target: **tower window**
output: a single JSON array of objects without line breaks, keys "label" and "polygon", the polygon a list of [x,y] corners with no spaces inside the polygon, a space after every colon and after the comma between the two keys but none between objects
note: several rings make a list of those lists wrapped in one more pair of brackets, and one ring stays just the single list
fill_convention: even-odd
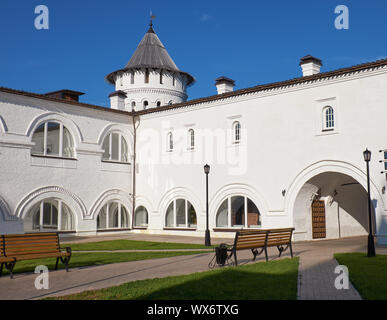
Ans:
[{"label": "tower window", "polygon": [[146,99],[143,103],[144,110],[145,109],[148,107],[148,102]]},{"label": "tower window", "polygon": [[145,72],[145,83],[149,83],[149,69],[146,69]]},{"label": "tower window", "polygon": [[130,77],[130,83],[133,84],[134,84],[134,71],[132,71]]},{"label": "tower window", "polygon": [[160,107],[161,105],[161,101],[157,101],[157,107]]},{"label": "tower window", "polygon": [[175,80],[175,76],[174,73],[172,78],[173,86],[175,86],[176,78]]},{"label": "tower window", "polygon": [[160,70],[160,84],[163,84],[163,72],[164,71]]}]

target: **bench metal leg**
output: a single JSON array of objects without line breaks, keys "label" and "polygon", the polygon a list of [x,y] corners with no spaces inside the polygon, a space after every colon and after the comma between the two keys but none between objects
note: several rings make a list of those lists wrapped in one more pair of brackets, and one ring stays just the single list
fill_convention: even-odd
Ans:
[{"label": "bench metal leg", "polygon": [[59,256],[56,260],[55,270],[59,269],[58,268]]},{"label": "bench metal leg", "polygon": [[263,247],[259,252],[257,249],[251,249],[252,252],[254,256],[253,261],[255,261],[257,256],[261,254],[263,254],[261,253],[265,250],[264,249]]},{"label": "bench metal leg", "polygon": [[293,258],[293,254],[292,245],[290,242],[289,247],[291,255],[291,258]]},{"label": "bench metal leg", "polygon": [[3,267],[4,263],[1,263],[0,270],[0,278],[2,275]]},{"label": "bench metal leg", "polygon": [[266,260],[267,263],[268,261],[268,257],[267,250],[267,246],[264,247],[264,248]]},{"label": "bench metal leg", "polygon": [[10,274],[10,278],[13,279],[13,270],[16,263],[16,261],[12,261],[14,262],[6,263],[5,262],[5,266],[8,271],[9,269]]}]

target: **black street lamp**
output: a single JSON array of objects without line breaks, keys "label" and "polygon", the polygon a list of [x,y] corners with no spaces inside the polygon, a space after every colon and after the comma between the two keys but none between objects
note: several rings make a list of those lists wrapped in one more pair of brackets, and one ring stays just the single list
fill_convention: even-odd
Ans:
[{"label": "black street lamp", "polygon": [[205,241],[205,246],[211,246],[210,232],[209,229],[209,212],[208,193],[208,175],[210,171],[210,167],[207,163],[204,167],[204,171],[206,175],[206,222]]},{"label": "black street lamp", "polygon": [[369,230],[368,241],[367,256],[370,257],[374,257],[375,255],[375,250],[374,239],[372,229],[371,207],[370,186],[369,164],[369,163],[371,159],[371,153],[372,152],[367,149],[363,152],[364,159],[366,163],[367,167],[367,184],[368,200],[368,204],[369,224]]}]

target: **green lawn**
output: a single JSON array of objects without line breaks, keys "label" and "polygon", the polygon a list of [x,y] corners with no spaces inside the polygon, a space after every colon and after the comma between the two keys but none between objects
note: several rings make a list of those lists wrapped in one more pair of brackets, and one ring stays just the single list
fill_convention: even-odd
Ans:
[{"label": "green lawn", "polygon": [[[69,267],[80,267],[87,266],[108,264],[122,262],[161,258],[172,257],[177,256],[204,253],[201,251],[185,251],[183,252],[151,252],[107,253],[73,253],[70,262]],[[41,265],[47,266],[52,271],[55,267],[56,258],[49,258],[47,259],[41,259],[29,260],[17,262],[14,269],[14,273],[29,272],[34,272],[36,266]],[[64,265],[59,261],[58,268],[63,270]],[[4,267],[3,274],[8,274],[8,271]]]},{"label": "green lawn", "polygon": [[231,300],[261,300],[265,299],[286,300],[296,300],[297,294],[298,258],[288,259],[257,263],[235,267],[228,267],[187,275],[153,279],[131,282],[118,286],[99,290],[87,291],[78,294],[51,299],[78,300],[118,300],[123,299],[146,300],[191,300]]},{"label": "green lawn", "polygon": [[206,249],[210,248],[203,245],[197,244],[174,243],[162,242],[141,241],[133,240],[112,240],[110,241],[105,241],[85,243],[61,243],[61,247],[65,247],[67,246],[71,247],[73,251],[83,251],[106,250],[159,250],[182,249]]},{"label": "green lawn", "polygon": [[347,266],[349,272],[349,276],[352,283],[361,295],[363,299],[372,300],[387,300],[387,255],[377,255],[376,257],[368,258],[365,253],[340,253],[334,255],[339,264]]}]

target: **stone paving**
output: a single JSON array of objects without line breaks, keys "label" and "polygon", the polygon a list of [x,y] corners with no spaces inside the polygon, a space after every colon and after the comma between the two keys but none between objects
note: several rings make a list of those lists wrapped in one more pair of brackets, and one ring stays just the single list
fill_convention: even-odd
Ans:
[{"label": "stone paving", "polygon": [[[202,254],[138,261],[127,262],[91,267],[71,268],[69,272],[62,270],[50,272],[50,288],[46,290],[38,290],[33,286],[37,275],[32,273],[24,274],[16,274],[12,280],[7,276],[0,278],[0,299],[39,299],[50,296],[58,296],[114,286],[131,281],[160,277],[188,274],[208,270],[208,264],[213,256],[213,252],[203,252]],[[344,252],[366,252],[367,237],[361,237],[336,240],[330,240],[294,243],[293,247],[294,255],[300,257],[298,285],[298,300],[345,300],[362,299],[352,285],[349,290],[337,290],[334,286],[334,279],[338,276],[333,272],[338,264],[333,257],[333,253]],[[66,239],[67,243],[76,242],[97,241],[110,240],[119,238],[143,240],[192,243],[203,243],[203,238],[178,236],[164,236],[133,234],[117,236],[102,236],[78,239],[70,238]],[[238,261],[242,264],[252,263],[250,251],[246,250],[238,254]],[[232,243],[232,239],[221,239],[213,238],[211,244],[217,244],[223,242]],[[278,259],[276,248],[269,248],[270,259]],[[377,246],[377,254],[387,254],[387,248]],[[289,258],[289,251],[285,252],[282,258]],[[257,261],[265,261],[264,256],[260,256]],[[62,239],[62,245],[66,242]]]}]

